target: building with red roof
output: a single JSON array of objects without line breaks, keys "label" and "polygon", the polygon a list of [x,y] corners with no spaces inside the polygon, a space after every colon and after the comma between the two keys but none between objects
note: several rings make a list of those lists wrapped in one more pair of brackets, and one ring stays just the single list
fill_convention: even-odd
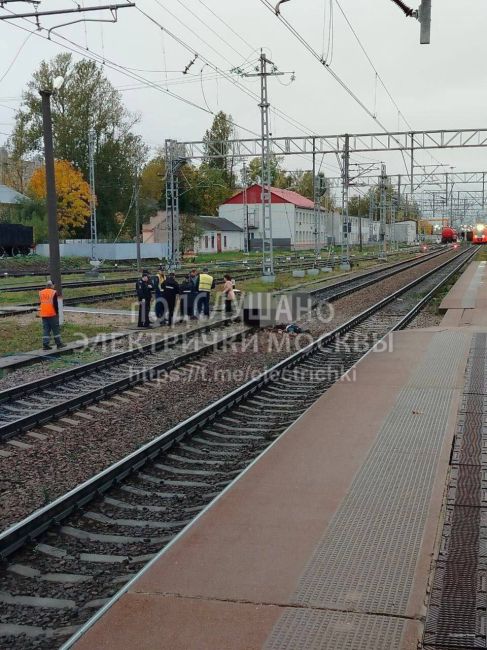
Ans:
[{"label": "building with red roof", "polygon": [[[309,199],[291,190],[271,187],[272,221],[272,231],[274,247],[284,249],[309,249],[314,247],[316,229],[314,203]],[[229,220],[248,232],[251,248],[260,248],[262,240],[262,208],[261,201],[262,185],[255,184],[250,187],[237,193],[219,207],[219,216]],[[326,231],[326,211],[322,208],[318,215],[318,234],[321,246],[327,245]]]}]

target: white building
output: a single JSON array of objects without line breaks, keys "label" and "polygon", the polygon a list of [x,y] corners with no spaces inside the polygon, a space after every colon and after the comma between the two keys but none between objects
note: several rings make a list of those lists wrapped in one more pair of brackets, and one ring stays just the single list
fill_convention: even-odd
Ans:
[{"label": "white building", "polygon": [[417,222],[413,220],[407,220],[403,221],[397,222],[392,226],[388,226],[388,231],[390,228],[390,238],[398,242],[404,243],[411,244],[418,239],[417,228]]},{"label": "white building", "polygon": [[[313,201],[293,191],[277,188],[271,188],[272,218],[272,234],[274,246],[278,248],[289,249],[309,249],[314,247],[315,241],[315,214]],[[244,230],[247,221],[252,248],[260,248],[263,234],[262,229],[262,223],[261,186],[256,184],[233,196],[219,207],[219,216],[229,220]],[[319,238],[322,246],[327,244],[326,233],[326,221],[327,213],[321,208],[319,215]]]},{"label": "white building", "polygon": [[216,253],[230,251],[240,251],[244,249],[243,229],[231,221],[221,217],[201,216],[197,218],[204,230],[200,236],[195,240],[195,252],[207,253],[206,252]]}]

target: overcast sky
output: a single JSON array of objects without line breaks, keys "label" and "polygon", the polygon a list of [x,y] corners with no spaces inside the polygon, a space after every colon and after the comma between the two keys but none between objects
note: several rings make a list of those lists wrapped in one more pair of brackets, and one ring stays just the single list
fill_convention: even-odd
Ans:
[{"label": "overcast sky", "polygon": [[[406,121],[415,129],[487,128],[487,85],[485,81],[487,6],[486,0],[433,0],[431,46],[420,46],[418,21],[407,19],[390,0],[338,0],[333,0],[333,56],[331,67],[390,130],[409,130]],[[164,139],[199,140],[213,119],[210,112],[227,111],[240,126],[257,133],[261,127],[257,101],[214,72],[198,58],[186,76],[181,73],[192,59],[191,53],[133,7],[119,10],[117,24],[86,23],[57,29],[50,41],[41,39],[47,31],[36,32],[23,44],[32,26],[24,21],[0,21],[0,143],[5,141],[13,123],[14,111],[19,105],[22,90],[40,60],[51,58],[68,44],[61,36],[125,68],[132,68],[131,74],[153,81],[206,110],[201,110],[169,96],[164,91],[146,87],[123,72],[106,68],[107,77],[121,90],[127,107],[142,117],[137,129],[152,148],[163,145]],[[262,46],[281,71],[294,71],[297,79],[291,83],[289,74],[269,81],[270,103],[288,115],[293,125],[273,114],[272,129],[274,136],[318,134],[379,132],[380,128],[259,0],[135,0],[138,7],[224,72],[256,62]],[[291,0],[281,6],[282,13],[316,51],[332,53],[328,38],[330,30],[330,0]],[[431,164],[437,160],[460,171],[487,169],[485,149],[436,151],[418,154],[418,163]],[[341,6],[404,117],[400,116],[381,86],[340,11]],[[398,154],[370,155],[366,157],[386,161],[389,173],[405,173],[405,165]],[[41,9],[76,7],[74,0],[42,0]],[[327,155],[322,168],[329,176],[338,174],[336,158]],[[253,92],[259,92],[259,81],[230,75]],[[310,168],[310,158],[286,160],[288,167]],[[50,27],[72,18],[42,18],[41,26]],[[31,6],[21,2],[7,5],[9,10],[28,11]],[[102,4],[93,0],[84,0],[84,6]],[[20,53],[9,71],[5,74],[21,46]],[[243,138],[249,135],[242,127],[238,133]],[[409,0],[415,8],[418,0]]]}]

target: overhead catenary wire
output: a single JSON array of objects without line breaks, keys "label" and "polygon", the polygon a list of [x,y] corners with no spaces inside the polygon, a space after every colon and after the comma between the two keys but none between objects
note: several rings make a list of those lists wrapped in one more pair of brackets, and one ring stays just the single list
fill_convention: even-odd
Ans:
[{"label": "overhead catenary wire", "polygon": [[[319,54],[290,22],[280,14],[277,17],[286,28],[325,69],[352,98],[376,123],[385,133],[391,133],[390,131],[365,103],[335,71],[331,68],[330,64],[325,62]],[[274,8],[269,0],[259,0],[265,7],[275,15]],[[405,164],[407,176],[411,176],[408,168]],[[396,138],[392,135],[393,139],[399,143]],[[407,122],[403,115],[403,119]],[[408,150],[408,155],[411,155]]]},{"label": "overhead catenary wire", "polygon": [[2,82],[10,71],[15,63],[18,57],[22,51],[25,45],[26,45],[32,34],[33,33],[29,33],[23,41],[14,55],[14,56],[10,63],[0,77],[0,82]]},{"label": "overhead catenary wire", "polygon": [[[393,105],[397,111],[398,119],[402,118],[404,122],[408,127],[411,132],[415,130],[403,113],[376,67],[361,40],[358,34],[344,10],[339,0],[335,0],[336,3],[340,11],[355,39],[375,74],[375,99],[374,112],[377,116],[377,82],[379,82]],[[431,152],[427,152],[431,159],[438,162]]]},{"label": "overhead catenary wire", "polygon": [[[32,36],[33,34],[65,49],[80,54],[128,77],[183,102],[193,107],[208,113],[213,114],[211,110],[168,90],[151,80],[145,78],[124,66],[113,61],[99,54],[93,50],[88,50],[78,43],[62,35],[58,34],[49,39],[41,33],[44,28],[39,31],[33,21],[26,19],[23,20],[37,29],[31,30],[17,23],[12,25]],[[228,73],[224,71],[200,54],[201,60],[223,77],[254,100],[259,100],[259,96],[244,86]],[[189,51],[196,54],[194,49],[177,36],[165,28],[156,20],[138,7],[139,11],[160,28],[164,32]],[[273,107],[273,111],[278,117],[307,134],[312,130],[289,116],[277,107]],[[232,122],[234,126],[250,133],[255,136],[260,135],[236,123]]]},{"label": "overhead catenary wire", "polygon": [[238,38],[251,50],[254,51],[257,49],[252,45],[228,23],[224,20],[216,13],[202,0],[196,0],[203,6],[214,16],[223,24]]},{"label": "overhead catenary wire", "polygon": [[[224,54],[223,54],[209,43],[196,31],[192,28],[180,18],[174,12],[169,9],[159,0],[154,0],[159,6],[179,23],[212,51],[220,57],[226,61],[226,63],[233,67],[232,61]],[[241,56],[239,52],[239,56]]]},{"label": "overhead catenary wire", "polygon": [[[192,47],[190,45],[164,26],[153,16],[148,14],[138,6],[135,8],[148,19],[156,25],[180,45],[193,55],[198,54],[200,60],[207,64],[211,68],[216,71],[226,80],[231,83],[255,101],[260,102],[260,96],[255,93],[240,82],[229,72],[223,70],[211,61],[204,55]],[[274,105],[271,109],[284,121],[290,124],[307,135],[313,132],[313,130],[293,118]],[[259,137],[261,135],[251,132]]]},{"label": "overhead catenary wire", "polygon": [[[199,105],[192,101],[164,88],[158,84],[133,73],[129,71],[123,66],[103,57],[92,50],[87,50],[81,45],[71,40],[64,36],[57,35],[57,37],[69,44],[61,43],[52,36],[49,38],[36,29],[32,31],[16,23],[12,26],[49,41],[55,44],[78,54],[82,52],[85,57],[104,65],[109,68],[117,71],[135,80],[145,82],[149,86],[171,96],[176,99],[181,101],[193,107],[208,113],[208,109]],[[33,22],[27,20],[31,25]],[[45,31],[43,27],[41,31]]]},{"label": "overhead catenary wire", "polygon": [[243,57],[244,55],[240,52],[220,34],[214,29],[204,20],[184,3],[180,0],[175,0],[180,5],[189,13],[201,23],[210,31],[219,38],[219,40],[236,53],[238,56]]}]

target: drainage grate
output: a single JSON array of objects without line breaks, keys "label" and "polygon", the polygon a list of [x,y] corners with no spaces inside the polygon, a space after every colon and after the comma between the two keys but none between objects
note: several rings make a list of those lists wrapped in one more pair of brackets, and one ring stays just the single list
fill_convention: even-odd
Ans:
[{"label": "drainage grate", "polygon": [[447,506],[439,556],[436,566],[424,635],[424,650],[443,650],[487,648],[487,429],[486,425],[487,403],[487,359],[487,335],[481,334],[473,337],[452,458],[452,464],[447,496]]}]

